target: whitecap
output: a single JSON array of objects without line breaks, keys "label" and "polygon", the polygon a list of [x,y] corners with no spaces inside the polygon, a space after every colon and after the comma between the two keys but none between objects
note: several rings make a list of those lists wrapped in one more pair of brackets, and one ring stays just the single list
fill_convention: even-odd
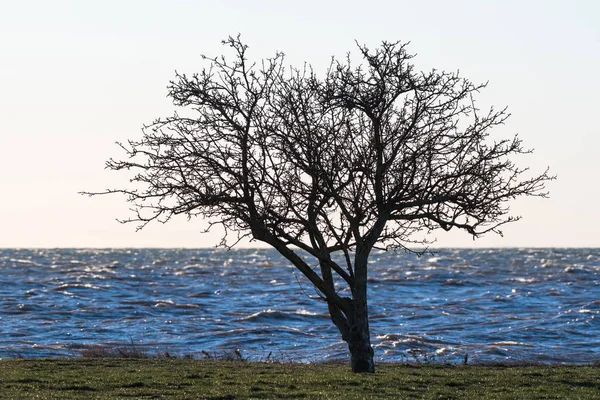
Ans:
[{"label": "whitecap", "polygon": [[500,342],[496,342],[489,344],[492,346],[512,346],[531,347],[535,347],[531,344],[521,342],[511,341],[498,341]]}]

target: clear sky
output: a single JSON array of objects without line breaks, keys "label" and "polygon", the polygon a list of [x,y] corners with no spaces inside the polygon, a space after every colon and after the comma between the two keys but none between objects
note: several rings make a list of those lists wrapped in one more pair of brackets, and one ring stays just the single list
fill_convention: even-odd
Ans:
[{"label": "clear sky", "polygon": [[230,1],[154,0],[54,1],[0,0],[0,247],[208,247],[217,244],[220,233],[200,234],[206,224],[201,220],[175,220],[166,225],[154,225],[136,233],[133,225],[120,225],[114,218],[128,216],[128,205],[122,197],[85,197],[76,193],[121,186],[127,177],[104,169],[104,160],[122,155],[114,142],[139,137],[142,124],[174,112],[165,88],[175,71],[192,73],[202,68],[201,54],[221,55],[220,39],[239,33],[250,48],[250,56],[260,60],[282,49],[289,63],[299,66],[305,60],[322,72],[333,54],[341,57],[355,48],[354,39],[373,47],[382,41],[411,41],[410,51],[418,54],[415,63],[420,69],[458,70],[473,82],[490,82],[480,98],[481,104],[508,106],[512,117],[499,135],[519,133],[526,147],[535,148],[535,153],[521,161],[540,173],[547,165],[559,179],[549,184],[550,199],[526,199],[513,202],[513,211],[524,219],[504,229],[505,237],[491,236],[475,241],[463,232],[438,235],[438,246],[483,247],[518,246],[600,247],[600,99],[600,1],[483,0],[475,1]]}]

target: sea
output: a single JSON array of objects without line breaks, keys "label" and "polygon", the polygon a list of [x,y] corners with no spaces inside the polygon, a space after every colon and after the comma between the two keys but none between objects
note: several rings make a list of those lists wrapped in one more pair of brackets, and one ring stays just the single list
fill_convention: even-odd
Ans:
[{"label": "sea", "polygon": [[[327,307],[307,280],[273,249],[0,249],[0,358],[76,357],[98,348],[134,348],[147,354],[199,358],[236,356],[255,361],[330,362],[348,360],[348,349],[328,316]],[[584,364],[600,362],[600,248],[516,248],[512,249],[434,249],[421,256],[399,252],[374,251],[370,257],[368,289],[371,336],[377,362],[507,363]],[[341,296],[348,291],[339,285]]]}]

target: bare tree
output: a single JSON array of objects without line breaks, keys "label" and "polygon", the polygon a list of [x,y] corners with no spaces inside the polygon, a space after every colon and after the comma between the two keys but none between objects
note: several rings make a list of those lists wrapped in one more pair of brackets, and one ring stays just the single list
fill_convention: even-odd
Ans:
[{"label": "bare tree", "polygon": [[[475,85],[455,73],[415,71],[405,44],[384,42],[376,51],[358,45],[364,64],[354,68],[349,57],[343,61],[333,60],[324,77],[320,78],[310,69],[285,69],[283,53],[255,64],[247,61],[247,48],[237,36],[222,42],[233,50],[233,62],[224,57],[208,58],[210,66],[192,77],[179,73],[169,87],[169,95],[183,112],[144,127],[142,139],[121,146],[129,156],[124,160],[108,160],[107,169],[135,171],[130,188],[101,192],[126,194],[134,213],[126,222],[140,222],[140,228],[152,221],[166,222],[174,215],[200,216],[224,227],[226,232],[237,232],[237,239],[248,237],[271,245],[309,279],[327,305],[333,322],[349,346],[353,372],[374,372],[374,363],[370,337],[367,298],[368,259],[372,249],[402,249],[407,251],[427,243],[427,235],[420,239],[415,234],[457,228],[477,237],[487,232],[500,233],[499,226],[520,219],[509,214],[508,201],[522,195],[545,197],[544,183],[553,178],[546,173],[527,177],[527,169],[518,168],[509,158],[529,151],[522,148],[520,139],[490,141],[490,129],[504,123],[508,115],[505,109],[482,112],[475,107],[474,95],[486,85]],[[341,294],[341,288],[349,288],[350,298]]]}]

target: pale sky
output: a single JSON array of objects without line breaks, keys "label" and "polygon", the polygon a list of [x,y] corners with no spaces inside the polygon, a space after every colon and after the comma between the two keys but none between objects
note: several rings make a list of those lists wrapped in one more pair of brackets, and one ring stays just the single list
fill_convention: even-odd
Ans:
[{"label": "pale sky", "polygon": [[411,41],[409,51],[418,54],[414,64],[421,69],[460,70],[461,75],[475,82],[490,82],[480,97],[480,105],[509,106],[512,117],[497,135],[519,134],[525,146],[536,150],[532,156],[517,160],[540,174],[548,165],[559,180],[549,183],[550,199],[531,198],[513,202],[512,210],[524,219],[504,228],[504,237],[493,235],[474,241],[467,233],[438,234],[437,247],[600,247],[600,121],[600,0],[534,1],[530,0],[466,1],[214,1],[154,0],[55,1],[0,0],[0,247],[212,247],[219,241],[220,233],[202,234],[203,220],[175,220],[166,225],[154,225],[136,233],[133,225],[121,225],[114,219],[128,217],[128,204],[119,196],[87,198],[76,192],[119,187],[128,177],[103,169],[106,158],[123,156],[115,142],[140,137],[140,127],[158,117],[171,115],[175,109],[166,97],[168,81],[174,77],[174,71],[192,73],[202,69],[201,54],[221,55],[221,40],[238,32],[250,47],[249,57],[259,60],[284,50],[288,63],[299,67],[305,60],[322,72],[333,54],[340,57],[355,49],[354,39],[375,48],[382,41]]}]

